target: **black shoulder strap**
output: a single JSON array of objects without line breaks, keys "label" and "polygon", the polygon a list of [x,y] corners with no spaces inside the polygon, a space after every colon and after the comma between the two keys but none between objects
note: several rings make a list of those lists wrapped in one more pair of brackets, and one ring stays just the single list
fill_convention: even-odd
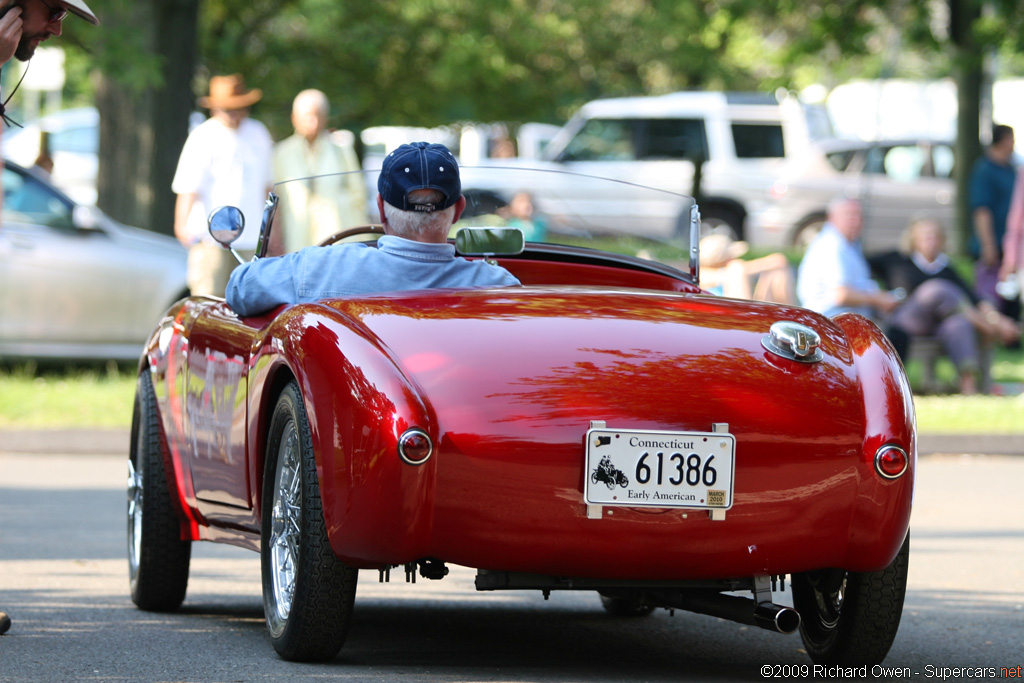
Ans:
[{"label": "black shoulder strap", "polygon": [[27,73],[30,61],[28,61],[21,77],[9,96],[0,103],[0,116],[7,125],[9,127],[13,125],[22,128],[23,126],[12,119],[6,114],[6,106],[20,86],[24,79]]}]

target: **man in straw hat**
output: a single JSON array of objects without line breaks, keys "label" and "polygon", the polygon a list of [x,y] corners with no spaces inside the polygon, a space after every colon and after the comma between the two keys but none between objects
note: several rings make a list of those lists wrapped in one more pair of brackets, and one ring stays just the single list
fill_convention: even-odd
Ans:
[{"label": "man in straw hat", "polygon": [[[34,54],[36,47],[51,36],[60,36],[62,32],[62,21],[70,11],[95,25],[99,25],[99,20],[82,0],[7,0],[0,3],[0,67],[14,57],[21,61],[28,61]],[[4,612],[0,611],[0,636],[11,628],[12,623],[10,617]],[[0,117],[9,122],[3,104],[0,104]],[[0,191],[0,207],[4,194]]]},{"label": "man in straw hat", "polygon": [[175,236],[189,249],[188,282],[192,294],[223,296],[228,278],[236,263],[230,252],[212,240],[207,231],[207,216],[215,209],[224,206],[235,206],[242,210],[246,228],[234,246],[244,257],[255,251],[264,204],[272,185],[272,139],[265,126],[249,117],[249,107],[261,99],[263,93],[258,89],[247,90],[241,74],[211,77],[208,96],[199,99],[199,105],[210,110],[210,118],[192,131],[186,140],[171,188],[177,195],[174,226]]}]

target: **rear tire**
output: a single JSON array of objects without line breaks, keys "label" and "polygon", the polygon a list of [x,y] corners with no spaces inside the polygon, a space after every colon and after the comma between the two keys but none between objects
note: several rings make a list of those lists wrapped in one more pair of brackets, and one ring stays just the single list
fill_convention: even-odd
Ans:
[{"label": "rear tire", "polygon": [[711,234],[723,234],[735,241],[741,240],[743,233],[743,216],[739,212],[722,207],[712,206],[705,211],[701,210],[701,238],[705,237]]},{"label": "rear tire", "polygon": [[822,215],[810,218],[806,220],[799,226],[794,234],[792,243],[795,248],[802,252],[805,251],[822,230],[826,221],[826,217]]},{"label": "rear tire", "polygon": [[882,571],[861,573],[832,569],[797,574],[792,577],[793,604],[801,616],[800,630],[805,649],[816,664],[850,666],[876,665],[883,661],[895,638],[900,623],[906,590],[909,558],[909,532],[894,561]]},{"label": "rear tire", "polygon": [[334,658],[344,643],[352,616],[358,572],[340,561],[332,551],[326,530],[309,425],[298,386],[292,381],[281,394],[272,417],[266,455],[262,502],[261,558],[264,608],[271,643],[280,656],[288,661],[326,661]]},{"label": "rear tire", "polygon": [[181,520],[168,482],[154,389],[149,374],[144,371],[139,377],[133,415],[131,448],[129,462],[128,499],[127,509],[129,574],[132,600],[141,609],[151,611],[169,611],[177,609],[183,601],[186,593],[189,573],[191,542],[181,539]]},{"label": "rear tire", "polygon": [[[717,205],[712,205],[707,207],[700,206],[700,238],[713,234],[724,234],[732,240],[737,241],[742,240],[744,217],[740,211]],[[691,232],[689,207],[676,218],[675,236],[685,241],[689,240]]]}]

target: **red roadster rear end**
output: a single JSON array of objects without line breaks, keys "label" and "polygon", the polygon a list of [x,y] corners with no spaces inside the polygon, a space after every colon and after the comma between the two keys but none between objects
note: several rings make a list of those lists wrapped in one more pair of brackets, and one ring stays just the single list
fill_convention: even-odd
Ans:
[{"label": "red roadster rear end", "polygon": [[[443,578],[448,563],[478,569],[477,589],[596,590],[613,613],[645,613],[656,607],[691,609],[790,633],[799,626],[812,659],[828,663],[879,662],[886,654],[898,627],[906,581],[909,521],[915,469],[915,428],[911,396],[901,364],[876,326],[860,316],[843,315],[830,320],[800,308],[719,298],[701,292],[690,275],[656,263],[577,248],[531,245],[521,254],[497,259],[524,283],[524,287],[391,293],[284,307],[261,317],[241,319],[220,299],[190,298],[169,311],[152,336],[141,364],[131,465],[130,528],[133,599],[144,609],[175,609],[184,599],[191,541],[209,540],[251,547],[262,554],[265,604],[272,642],[285,659],[331,659],[342,645],[353,605],[356,570],[402,567],[430,578]],[[788,575],[793,587],[793,607],[775,603],[772,593]]]}]

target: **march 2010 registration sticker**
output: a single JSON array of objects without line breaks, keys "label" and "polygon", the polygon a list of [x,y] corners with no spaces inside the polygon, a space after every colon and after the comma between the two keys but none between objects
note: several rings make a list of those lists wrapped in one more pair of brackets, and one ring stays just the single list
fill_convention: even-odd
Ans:
[{"label": "march 2010 registration sticker", "polygon": [[681,432],[595,428],[587,431],[586,464],[584,498],[586,503],[599,505],[702,508],[729,509],[732,505],[735,452],[735,436],[724,432]]}]

